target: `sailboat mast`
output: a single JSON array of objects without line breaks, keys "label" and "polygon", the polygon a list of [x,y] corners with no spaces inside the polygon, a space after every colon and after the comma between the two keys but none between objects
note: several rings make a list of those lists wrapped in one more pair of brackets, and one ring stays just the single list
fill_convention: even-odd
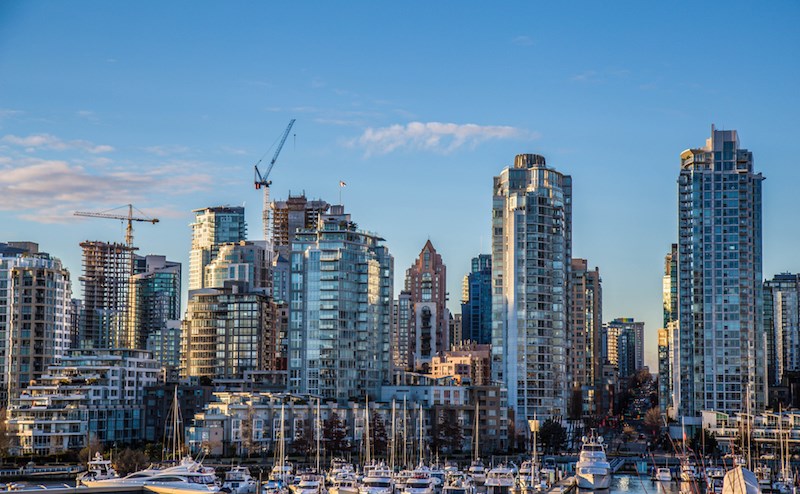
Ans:
[{"label": "sailboat mast", "polygon": [[408,467],[407,437],[407,408],[406,395],[403,398],[403,457],[403,461],[404,467]]},{"label": "sailboat mast", "polygon": [[393,472],[395,467],[396,437],[396,419],[395,402],[395,398],[392,401],[392,421],[391,425],[390,458],[390,467]]},{"label": "sailboat mast", "polygon": [[370,439],[370,428],[369,419],[370,421],[369,412],[369,400],[367,394],[366,398],[365,411],[365,446],[366,444],[365,453],[365,465],[369,465],[371,462]]},{"label": "sailboat mast", "polygon": [[478,461],[479,457],[479,431],[478,427],[479,421],[479,404],[477,394],[475,398],[476,402],[475,410],[474,437],[474,461]]},{"label": "sailboat mast", "polygon": [[418,412],[419,434],[419,462],[421,466],[424,462],[424,457],[423,434],[423,429],[422,406],[421,402],[418,407]]},{"label": "sailboat mast", "polygon": [[320,456],[321,426],[320,419],[321,421],[320,406],[320,398],[317,398],[316,415],[315,429],[316,441],[316,473],[319,474],[321,473],[320,464]]}]

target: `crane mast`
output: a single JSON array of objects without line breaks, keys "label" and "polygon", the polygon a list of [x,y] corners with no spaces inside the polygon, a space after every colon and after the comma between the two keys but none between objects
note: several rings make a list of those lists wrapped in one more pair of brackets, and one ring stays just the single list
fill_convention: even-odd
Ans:
[{"label": "crane mast", "polygon": [[271,172],[294,124],[297,119],[291,119],[288,125],[282,135],[280,141],[265,173],[262,175],[259,170],[258,166],[263,159],[263,157],[254,165],[254,184],[256,189],[264,188],[262,216],[264,235],[267,245],[267,253],[270,263],[273,249],[272,229],[270,209],[270,186],[272,181],[268,179]]}]

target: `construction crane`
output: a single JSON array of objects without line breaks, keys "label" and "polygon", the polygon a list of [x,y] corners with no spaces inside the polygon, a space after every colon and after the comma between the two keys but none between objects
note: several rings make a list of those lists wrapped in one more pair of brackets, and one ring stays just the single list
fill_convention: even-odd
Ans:
[{"label": "construction crane", "polygon": [[268,251],[272,252],[272,242],[270,226],[270,203],[269,188],[272,182],[268,177],[276,162],[290,132],[295,122],[295,119],[291,119],[282,136],[273,156],[265,173],[262,175],[259,170],[258,166],[262,161],[264,156],[255,164],[254,169],[255,174],[254,179],[254,184],[256,189],[264,189],[262,218],[264,233],[264,237],[268,244]]},{"label": "construction crane", "polygon": [[126,244],[130,250],[133,246],[133,234],[132,221],[148,222],[154,224],[159,222],[159,219],[155,218],[137,217],[133,216],[133,212],[134,206],[127,204],[128,212],[127,216],[115,214],[110,214],[107,212],[84,212],[78,211],[74,212],[75,216],[112,219],[127,221],[125,240]]}]

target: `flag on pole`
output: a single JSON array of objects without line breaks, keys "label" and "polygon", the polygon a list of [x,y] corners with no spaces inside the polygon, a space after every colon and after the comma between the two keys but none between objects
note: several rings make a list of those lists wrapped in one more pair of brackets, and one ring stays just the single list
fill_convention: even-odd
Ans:
[{"label": "flag on pole", "polygon": [[339,184],[340,187],[346,187],[347,184],[344,181],[340,181]]}]

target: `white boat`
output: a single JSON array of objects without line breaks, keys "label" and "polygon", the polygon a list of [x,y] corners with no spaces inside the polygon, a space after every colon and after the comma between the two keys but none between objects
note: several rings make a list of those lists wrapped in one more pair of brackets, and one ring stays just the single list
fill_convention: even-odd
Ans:
[{"label": "white boat", "polygon": [[723,480],[722,494],[761,494],[761,490],[758,484],[757,478],[753,472],[741,466],[737,466],[726,473]]},{"label": "white boat", "polygon": [[151,467],[128,475],[124,477],[100,480],[92,480],[84,479],[82,483],[88,487],[98,487],[102,488],[132,486],[144,486],[153,491],[162,494],[174,494],[186,492],[218,492],[219,488],[213,469],[202,465],[189,457],[185,457],[178,465],[162,468]]},{"label": "white boat", "polygon": [[392,472],[385,464],[382,463],[377,465],[371,466],[365,469],[364,476],[361,480],[361,484],[359,487],[359,494],[393,494],[394,489],[393,485]]},{"label": "white boat", "polygon": [[322,494],[324,493],[322,477],[316,474],[310,473],[305,473],[300,476],[300,481],[289,488],[293,494]]},{"label": "white boat", "polygon": [[200,470],[182,472],[178,471],[167,472],[166,470],[156,474],[145,480],[143,484],[147,490],[161,494],[211,493],[215,493],[220,491],[216,476],[212,472],[202,471],[206,469],[198,469]]},{"label": "white boat", "polygon": [[471,479],[472,483],[477,487],[481,487],[485,484],[486,478],[486,471],[484,465],[480,459],[475,459],[471,464],[468,469],[468,474]]},{"label": "white boat", "polygon": [[672,474],[670,469],[665,467],[660,467],[655,470],[654,479],[660,482],[672,482]]},{"label": "white boat", "polygon": [[96,452],[94,459],[88,462],[88,470],[77,477],[79,484],[86,485],[83,481],[88,481],[118,479],[119,476],[112,466],[111,460],[104,459],[100,452]]},{"label": "white boat", "polygon": [[500,465],[489,470],[485,480],[486,494],[511,494],[511,492],[514,487],[515,482],[513,470],[505,465]]},{"label": "white boat", "polygon": [[461,472],[456,472],[448,471],[448,475],[444,486],[442,490],[442,494],[475,494],[476,490],[474,486],[466,475]]},{"label": "white boat", "polygon": [[435,491],[433,478],[431,477],[430,470],[421,463],[413,472],[411,476],[406,479],[405,486],[403,490],[404,494],[434,494]]},{"label": "white boat", "polygon": [[233,494],[251,494],[255,492],[256,488],[256,481],[252,476],[248,468],[240,466],[234,466],[225,473],[225,478],[222,485],[221,491],[227,492]]},{"label": "white boat", "polygon": [[345,471],[341,471],[329,480],[328,494],[358,494],[358,487],[357,487],[355,474],[351,471],[349,472]]},{"label": "white boat", "polygon": [[595,437],[593,430],[589,437],[583,437],[583,444],[576,467],[576,479],[579,488],[586,489],[608,489],[611,481],[611,469],[605,453],[602,437]]}]

